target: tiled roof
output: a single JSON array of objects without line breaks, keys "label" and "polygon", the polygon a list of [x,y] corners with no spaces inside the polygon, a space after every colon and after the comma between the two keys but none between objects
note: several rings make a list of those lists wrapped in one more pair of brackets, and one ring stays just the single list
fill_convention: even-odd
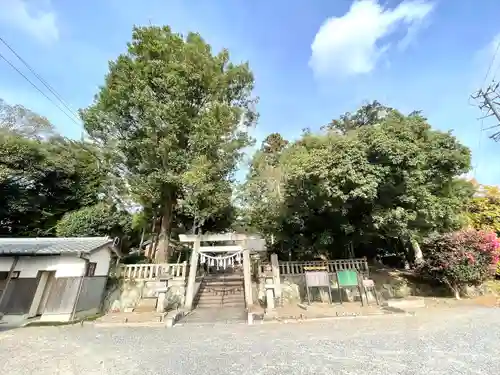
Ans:
[{"label": "tiled roof", "polygon": [[89,253],[101,247],[111,243],[114,241],[107,237],[76,237],[72,238],[0,238],[0,255],[51,255],[72,254],[76,255],[79,253]]}]

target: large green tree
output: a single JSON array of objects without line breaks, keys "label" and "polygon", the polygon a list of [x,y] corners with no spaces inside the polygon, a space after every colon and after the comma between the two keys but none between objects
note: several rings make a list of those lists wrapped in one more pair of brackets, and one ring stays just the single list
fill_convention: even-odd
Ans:
[{"label": "large green tree", "polygon": [[52,129],[52,125],[40,125],[41,117],[17,106],[18,111],[31,114],[17,123],[17,127],[8,125],[14,123],[11,116],[8,124],[2,122],[0,128],[0,235],[9,236],[46,236],[54,234],[57,221],[67,212],[97,203],[106,177],[106,172],[100,165],[94,146],[80,142],[68,140],[55,135],[52,131],[49,137],[47,131]]},{"label": "large green tree", "polygon": [[[256,205],[256,199],[251,200],[250,209],[254,222],[259,222],[263,232],[278,234],[284,244],[283,249],[293,249],[297,256],[312,256],[322,254],[334,257],[345,256],[344,248],[352,246],[358,254],[371,256],[398,247],[410,253],[418,250],[418,242],[423,236],[435,231],[441,232],[461,227],[461,213],[472,192],[470,185],[457,177],[470,169],[470,152],[449,133],[433,130],[418,111],[407,116],[375,102],[352,114],[346,114],[319,133],[306,132],[300,139],[287,147],[279,157],[281,197],[276,197],[275,191],[264,192],[266,197],[275,196],[272,206]],[[247,186],[258,185],[267,180],[264,167],[257,174],[255,168],[249,175]],[[263,155],[256,153],[254,163],[259,162]]]},{"label": "large green tree", "polygon": [[272,133],[265,138],[261,145],[260,149],[254,154],[250,164],[248,178],[241,188],[238,196],[238,200],[242,207],[240,211],[240,220],[246,224],[248,230],[259,232],[267,236],[268,242],[273,245],[279,242],[277,237],[282,233],[280,219],[283,208],[285,173],[284,167],[281,162],[282,155],[289,143],[278,133]]},{"label": "large green tree", "polygon": [[95,140],[109,151],[109,160],[116,174],[124,179],[134,200],[146,207],[151,208],[161,220],[161,249],[165,258],[174,215],[179,209],[192,216],[197,227],[222,209],[217,205],[225,199],[214,198],[209,207],[205,207],[205,200],[213,198],[219,189],[226,191],[243,150],[250,142],[246,128],[256,121],[255,100],[251,95],[254,81],[248,64],[231,64],[227,49],[215,54],[199,34],[189,33],[186,37],[172,32],[169,27],[151,27],[135,27],[127,51],[110,64],[108,75],[93,104],[81,112],[86,129]]}]

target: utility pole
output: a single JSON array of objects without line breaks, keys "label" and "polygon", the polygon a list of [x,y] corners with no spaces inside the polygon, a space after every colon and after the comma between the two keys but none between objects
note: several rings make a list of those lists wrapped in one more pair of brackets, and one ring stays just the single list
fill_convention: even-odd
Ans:
[{"label": "utility pole", "polygon": [[479,107],[482,111],[486,111],[486,115],[482,117],[482,119],[493,116],[497,119],[498,123],[495,125],[482,130],[498,129],[492,135],[488,136],[495,141],[500,141],[500,120],[500,104],[499,83],[491,83],[485,90],[481,89],[470,97],[473,99],[479,101]]}]

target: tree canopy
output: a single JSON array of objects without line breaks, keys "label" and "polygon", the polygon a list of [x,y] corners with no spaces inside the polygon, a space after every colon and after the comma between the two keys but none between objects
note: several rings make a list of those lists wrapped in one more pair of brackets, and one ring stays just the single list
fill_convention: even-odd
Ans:
[{"label": "tree canopy", "polygon": [[475,197],[470,202],[467,212],[467,217],[472,227],[479,230],[492,230],[499,234],[500,234],[500,190],[498,186],[481,185],[474,182],[477,191]]},{"label": "tree canopy", "polygon": [[56,235],[63,237],[73,237],[100,236],[121,237],[132,232],[132,216],[126,212],[118,209],[103,202],[94,205],[85,207],[79,210],[66,213],[56,226]]},{"label": "tree canopy", "polygon": [[176,209],[193,218],[194,230],[226,206],[233,174],[242,155],[242,150],[251,143],[246,128],[256,121],[255,98],[251,96],[254,80],[248,64],[232,64],[227,49],[215,54],[199,34],[189,33],[186,37],[172,32],[170,27],[135,27],[127,51],[110,64],[108,75],[93,104],[80,112],[86,128],[93,139],[108,151],[108,158],[115,174],[124,179],[134,200],[153,211],[162,221],[161,240],[165,251]]},{"label": "tree canopy", "polygon": [[[0,142],[0,235],[9,236],[46,236],[54,234],[57,221],[67,212],[97,203],[106,175],[99,165],[98,160],[90,145],[56,136],[47,139],[38,137],[36,133],[25,134],[21,131],[15,131],[3,126]],[[28,123],[22,126],[31,127]]]},{"label": "tree canopy", "polygon": [[10,105],[0,98],[0,135],[7,133],[12,133],[31,139],[39,139],[48,138],[54,135],[55,131],[53,126],[48,119],[28,109],[21,105]]},{"label": "tree canopy", "polygon": [[286,249],[291,248],[305,256],[324,254],[331,256],[342,256],[345,247],[352,244],[361,255],[372,255],[379,248],[394,248],[394,242],[408,248],[412,240],[436,231],[441,232],[461,227],[461,212],[474,189],[458,177],[470,169],[470,152],[450,134],[434,130],[418,112],[406,115],[376,103],[376,114],[373,104],[362,108],[353,115],[346,114],[319,133],[306,132],[299,140],[272,152],[278,162],[273,165],[262,150],[255,154],[247,180],[243,188],[252,223],[265,233],[279,237]]}]

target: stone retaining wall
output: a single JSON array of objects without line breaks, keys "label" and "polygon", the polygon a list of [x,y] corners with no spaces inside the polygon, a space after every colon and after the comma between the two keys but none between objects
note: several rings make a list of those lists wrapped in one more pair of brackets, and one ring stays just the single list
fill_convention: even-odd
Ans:
[{"label": "stone retaining wall", "polygon": [[[119,283],[108,289],[104,300],[103,311],[106,312],[110,311],[113,312],[124,311],[128,308],[132,308],[136,307],[140,300],[144,298],[156,298],[155,290],[165,284],[155,281],[146,281],[124,280],[120,280]],[[169,288],[166,294],[165,303],[165,311],[184,306],[185,292],[185,282],[182,280],[171,280],[169,283]]]},{"label": "stone retaining wall", "polygon": [[[370,278],[374,280],[377,292],[381,299],[385,300],[397,298],[405,298],[410,296],[429,297],[452,297],[451,293],[447,287],[439,284],[424,281],[407,271],[399,270],[378,269],[370,272]],[[292,275],[290,276],[281,276],[282,299],[284,304],[295,304],[301,302],[307,301],[305,279],[305,275]],[[479,286],[465,286],[461,292],[462,297],[471,298],[490,293],[490,288],[486,285]],[[311,291],[311,300],[328,302],[328,295],[326,289],[320,290],[314,287]],[[359,293],[355,290],[344,290],[342,294],[343,301],[351,301],[359,299]],[[332,293],[332,297],[334,301],[340,301],[339,293],[337,287],[336,282],[333,278],[331,283]],[[262,304],[265,300],[264,285],[259,285],[259,299]],[[370,300],[372,296],[369,295]]]}]

